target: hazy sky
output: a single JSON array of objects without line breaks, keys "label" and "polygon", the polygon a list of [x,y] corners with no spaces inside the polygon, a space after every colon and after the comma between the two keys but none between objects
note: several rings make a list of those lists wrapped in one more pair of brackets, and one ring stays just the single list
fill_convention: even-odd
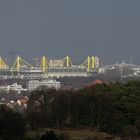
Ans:
[{"label": "hazy sky", "polygon": [[16,55],[23,55],[26,60],[32,61],[32,58],[41,56],[45,55],[49,58],[62,58],[67,55],[71,56],[71,58],[74,63],[78,62],[82,62],[88,55],[96,55],[100,57],[102,63],[106,64],[115,63],[117,59],[119,61],[124,60],[128,61],[132,58],[134,63],[140,64],[140,0],[0,0],[0,55],[10,60]]}]

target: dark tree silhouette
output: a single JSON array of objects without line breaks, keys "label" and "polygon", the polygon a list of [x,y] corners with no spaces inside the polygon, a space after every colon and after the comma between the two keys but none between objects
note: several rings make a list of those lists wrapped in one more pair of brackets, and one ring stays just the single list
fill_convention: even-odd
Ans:
[{"label": "dark tree silhouette", "polygon": [[41,136],[40,140],[58,140],[58,139],[55,133],[53,132],[55,131],[47,131],[46,133]]},{"label": "dark tree silhouette", "polygon": [[11,139],[22,138],[24,136],[26,128],[26,124],[24,118],[18,113],[13,112],[12,110],[8,108],[4,105],[1,105],[0,108],[0,138],[3,139]]},{"label": "dark tree silhouette", "polygon": [[83,126],[86,127],[90,127],[91,129],[95,129],[99,131],[110,132],[108,133],[118,134],[122,133],[124,128],[128,126],[132,126],[137,129],[134,129],[138,135],[140,131],[139,123],[140,125],[140,86],[140,82],[135,81],[131,81],[125,84],[121,83],[115,83],[95,85],[78,90],[59,90],[57,91],[53,89],[48,90],[48,89],[43,88],[32,92],[30,96],[27,110],[27,114],[29,122],[32,128],[53,127],[79,127]]}]

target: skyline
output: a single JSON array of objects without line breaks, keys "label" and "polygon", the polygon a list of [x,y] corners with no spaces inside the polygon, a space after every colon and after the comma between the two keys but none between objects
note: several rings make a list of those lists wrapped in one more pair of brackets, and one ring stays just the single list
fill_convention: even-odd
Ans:
[{"label": "skyline", "polygon": [[122,1],[120,0],[116,1],[110,0],[94,0],[96,1],[88,0],[87,1],[81,0],[76,0],[68,1],[60,0],[58,1],[54,0],[42,1],[32,0],[28,1],[4,0],[0,2],[0,20],[1,18],[0,26],[0,55],[8,60],[10,60],[17,55],[21,55],[28,61],[32,61],[32,58],[36,57],[40,57],[44,55],[50,59],[60,58],[64,58],[65,56],[69,55],[74,63],[78,63],[83,61],[89,54],[90,56],[94,55],[98,56],[101,60],[103,64],[111,64],[116,62],[124,60],[128,62],[132,59],[134,64],[140,64],[139,60],[140,58],[139,54],[140,50],[140,43],[139,39],[140,35],[140,25],[139,27],[140,19],[140,11],[139,7],[140,1],[136,1],[126,0]]}]

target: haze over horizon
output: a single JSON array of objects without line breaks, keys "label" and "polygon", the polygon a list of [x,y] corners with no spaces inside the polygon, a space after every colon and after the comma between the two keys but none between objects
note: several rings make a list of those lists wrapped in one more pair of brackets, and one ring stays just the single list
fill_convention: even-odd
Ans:
[{"label": "haze over horizon", "polygon": [[102,64],[109,64],[124,60],[128,62],[133,60],[133,63],[140,64],[140,54],[139,56],[140,48],[140,5],[140,1],[136,0],[116,0],[71,0],[49,0],[45,1],[37,0],[1,0],[0,3],[0,56],[7,58],[8,62],[13,60],[11,59],[17,55],[22,55],[27,60],[32,61],[32,58],[36,57],[40,57],[44,55],[51,59],[62,58],[69,55],[74,63],[78,62],[82,62],[89,55],[97,55],[101,60]]}]

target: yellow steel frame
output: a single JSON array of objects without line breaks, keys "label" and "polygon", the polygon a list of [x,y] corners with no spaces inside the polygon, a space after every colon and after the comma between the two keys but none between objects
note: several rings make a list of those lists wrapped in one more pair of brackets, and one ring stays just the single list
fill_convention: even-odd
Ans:
[{"label": "yellow steel frame", "polygon": [[41,59],[41,62],[40,67],[43,72],[45,72],[49,66],[49,62],[48,62],[46,57],[44,55]]},{"label": "yellow steel frame", "polygon": [[19,56],[17,56],[13,65],[11,69],[11,71],[19,71],[20,68],[24,65],[25,65],[30,68],[32,68],[34,67],[22,58]]},{"label": "yellow steel frame", "polygon": [[0,69],[4,69],[9,67],[4,61],[1,56],[0,59]]}]

